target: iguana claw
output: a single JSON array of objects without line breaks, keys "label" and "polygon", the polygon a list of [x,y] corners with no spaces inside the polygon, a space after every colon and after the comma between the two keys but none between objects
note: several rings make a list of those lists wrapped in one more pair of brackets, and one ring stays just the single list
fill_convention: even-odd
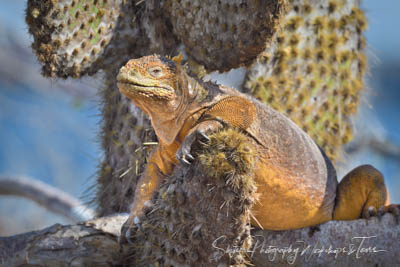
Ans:
[{"label": "iguana claw", "polygon": [[181,160],[183,162],[187,164],[187,165],[191,165],[191,161],[190,163],[185,157],[182,157]]},{"label": "iguana claw", "polygon": [[134,228],[141,229],[141,223],[139,217],[136,217],[132,220],[128,219],[123,225],[121,228],[121,233],[118,239],[118,243],[121,245],[128,243],[128,244],[132,244],[134,243],[131,239],[132,229]]},{"label": "iguana claw", "polygon": [[367,208],[364,218],[366,219],[370,219],[370,218],[378,215],[377,209],[375,207],[371,206]]},{"label": "iguana claw", "polygon": [[179,149],[178,149],[176,153],[176,157],[179,161],[185,163],[183,164],[191,165],[191,163],[195,158],[190,154],[191,146],[186,140],[185,143],[184,141]]},{"label": "iguana claw", "polygon": [[378,214],[379,220],[384,214],[388,213],[391,213],[395,218],[396,224],[399,224],[400,222],[400,205],[394,204],[388,204],[390,205],[383,206],[378,209]]},{"label": "iguana claw", "polygon": [[387,213],[391,213],[395,218],[396,224],[399,224],[400,222],[400,205],[392,204],[390,204],[386,206],[381,206],[378,210],[374,207],[372,206],[368,207],[368,208],[364,217],[365,219],[369,219],[370,217],[377,216],[380,221],[384,215]]},{"label": "iguana claw", "polygon": [[187,153],[186,156],[190,161],[193,161],[195,158],[189,153]]},{"label": "iguana claw", "polygon": [[181,145],[176,154],[177,159],[182,162],[188,165],[192,165],[191,164],[195,159],[195,158],[191,153],[192,148],[193,144],[197,142],[203,145],[204,145],[210,141],[210,139],[206,134],[199,130],[196,130],[196,131],[186,137],[184,141]]},{"label": "iguana claw", "polygon": [[203,143],[205,142],[209,142],[210,140],[210,138],[204,133],[200,131],[195,132],[204,140],[199,140],[202,141]]}]

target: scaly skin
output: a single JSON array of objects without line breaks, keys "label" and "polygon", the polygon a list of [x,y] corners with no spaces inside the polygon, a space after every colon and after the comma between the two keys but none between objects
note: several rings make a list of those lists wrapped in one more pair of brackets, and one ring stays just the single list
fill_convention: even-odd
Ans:
[{"label": "scaly skin", "polygon": [[233,89],[210,83],[206,83],[188,75],[183,67],[169,59],[154,55],[131,60],[121,69],[117,78],[119,90],[150,116],[152,124],[159,139],[159,145],[150,158],[146,169],[138,183],[130,216],[123,229],[126,232],[132,224],[138,222],[145,206],[149,204],[154,192],[165,177],[171,174],[179,159],[189,164],[193,157],[190,153],[191,144],[201,135],[207,141],[207,132],[216,130],[226,125],[235,127],[246,133],[257,144],[258,160],[254,178],[258,186],[259,200],[252,209],[254,216],[252,224],[266,229],[277,230],[294,229],[322,223],[334,219],[350,220],[375,215],[380,207],[380,213],[388,211],[398,213],[397,206],[384,206],[388,197],[382,174],[370,165],[360,166],[348,174],[338,186],[336,173],[330,161],[310,137],[285,116],[254,99]]}]

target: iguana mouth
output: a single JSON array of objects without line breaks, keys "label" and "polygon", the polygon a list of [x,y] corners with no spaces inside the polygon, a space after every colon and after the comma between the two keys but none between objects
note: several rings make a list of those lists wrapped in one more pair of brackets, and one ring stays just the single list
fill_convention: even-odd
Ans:
[{"label": "iguana mouth", "polygon": [[117,85],[121,92],[130,95],[143,95],[151,97],[166,98],[170,97],[174,94],[174,90],[170,87],[166,85],[160,86],[150,83],[142,83],[137,80],[137,78],[130,76],[125,73],[120,73],[117,77]]}]

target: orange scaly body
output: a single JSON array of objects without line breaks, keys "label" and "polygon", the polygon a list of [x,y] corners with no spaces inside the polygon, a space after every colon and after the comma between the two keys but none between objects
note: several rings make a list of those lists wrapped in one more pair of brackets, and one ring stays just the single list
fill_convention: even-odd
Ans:
[{"label": "orange scaly body", "polygon": [[211,83],[206,83],[187,74],[183,67],[168,59],[156,55],[130,60],[121,70],[117,78],[119,90],[150,116],[151,121],[159,141],[157,149],[150,158],[146,169],[138,183],[130,216],[125,226],[128,227],[143,214],[143,209],[151,199],[158,186],[164,178],[171,174],[179,159],[185,162],[194,159],[190,152],[191,146],[199,134],[206,136],[208,132],[217,130],[224,126],[230,126],[245,132],[256,145],[258,157],[254,178],[258,186],[259,200],[252,209],[254,216],[253,225],[274,230],[294,229],[314,225],[334,219],[355,219],[362,216],[366,217],[384,205],[387,198],[387,191],[381,173],[369,165],[360,166],[348,174],[339,185],[333,166],[325,154],[305,132],[283,115],[254,99],[233,89]]}]

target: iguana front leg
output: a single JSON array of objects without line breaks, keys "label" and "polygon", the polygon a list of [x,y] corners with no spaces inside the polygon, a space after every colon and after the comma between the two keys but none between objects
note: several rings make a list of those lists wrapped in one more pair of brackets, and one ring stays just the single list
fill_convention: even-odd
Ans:
[{"label": "iguana front leg", "polygon": [[398,223],[399,219],[399,205],[388,204],[388,195],[383,176],[379,171],[370,165],[363,165],[354,169],[345,176],[339,184],[337,190],[335,207],[333,217],[334,220],[352,220],[360,218],[368,218],[372,216],[378,215],[380,216],[387,212],[390,212],[394,214]]},{"label": "iguana front leg", "polygon": [[192,154],[192,147],[196,141],[207,142],[209,141],[207,134],[211,132],[214,132],[222,128],[223,124],[216,120],[207,120],[209,121],[204,121],[200,123],[189,131],[189,132],[182,143],[177,151],[176,156],[179,161],[189,165],[194,160],[194,156]]},{"label": "iguana front leg", "polygon": [[176,159],[172,160],[170,155],[171,151],[176,151],[177,160],[184,161],[185,158],[188,162],[194,159],[191,155],[191,148],[194,142],[200,137],[204,139],[207,139],[206,133],[217,130],[222,127],[222,124],[217,121],[209,120],[211,121],[205,121],[198,124],[188,132],[188,133],[177,151],[177,143],[174,143],[168,146],[160,144],[156,151],[151,156],[144,172],[138,182],[135,190],[135,194],[129,217],[121,229],[121,242],[128,241],[130,243],[131,229],[136,226],[140,227],[140,218],[144,215],[144,211],[146,208],[151,206],[151,200],[160,184],[166,176],[171,174],[175,164],[176,164]]},{"label": "iguana front leg", "polygon": [[131,207],[130,214],[127,220],[122,227],[121,231],[121,235],[122,241],[130,241],[131,229],[135,226],[139,226],[140,219],[144,214],[144,209],[151,206],[151,200],[156,190],[163,180],[165,176],[161,170],[165,170],[166,166],[164,161],[160,154],[160,148],[158,148],[151,156],[145,170],[138,182],[135,191],[134,199],[133,203]]},{"label": "iguana front leg", "polygon": [[194,159],[190,152],[195,140],[202,139],[207,139],[207,132],[215,131],[225,125],[240,129],[245,130],[251,125],[256,118],[257,114],[255,105],[247,99],[239,96],[229,96],[219,101],[208,109],[202,116],[204,120],[191,129],[186,136],[177,153],[177,159],[185,163],[190,163],[190,160]]}]

